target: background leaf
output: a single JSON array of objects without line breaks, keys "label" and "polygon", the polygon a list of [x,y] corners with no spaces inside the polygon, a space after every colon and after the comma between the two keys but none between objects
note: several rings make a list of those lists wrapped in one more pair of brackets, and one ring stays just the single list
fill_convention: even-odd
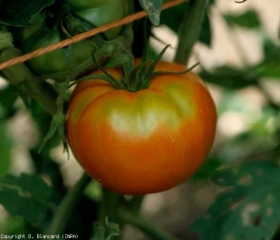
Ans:
[{"label": "background leaf", "polygon": [[139,0],[140,4],[145,11],[147,11],[149,18],[153,25],[158,26],[160,23],[160,19],[161,7],[163,3],[163,0]]},{"label": "background leaf", "polygon": [[0,134],[1,138],[0,145],[0,177],[1,177],[6,174],[6,173],[9,169],[11,161],[11,155],[12,145],[13,147],[12,141],[7,131],[7,122],[4,120],[0,120]]},{"label": "background leaf", "polygon": [[28,175],[23,173],[18,177],[9,174],[4,177],[0,180],[0,202],[10,214],[15,215],[21,216],[27,221],[34,224],[40,224],[46,218],[48,213],[54,206],[52,199],[54,195],[52,188],[47,185],[42,179],[36,176]]},{"label": "background leaf", "polygon": [[203,164],[194,175],[193,174],[192,180],[205,180],[210,179],[210,178],[215,170],[216,170],[222,165],[222,161],[218,159],[207,159]]},{"label": "background leaf", "polygon": [[104,224],[98,223],[100,222],[95,222],[93,228],[94,226],[94,238],[93,236],[92,240],[110,240],[115,236],[119,236],[121,233],[118,224],[111,222],[110,223],[107,217]]},{"label": "background leaf", "polygon": [[241,27],[250,28],[257,28],[261,26],[261,22],[260,20],[257,12],[253,10],[249,10],[241,14],[235,15],[224,14],[224,17],[226,21],[230,24],[236,25]]},{"label": "background leaf", "polygon": [[278,46],[270,40],[269,39],[265,39],[263,46],[264,55],[265,55],[263,60],[254,68],[257,74],[261,77],[277,78],[280,79],[280,67],[279,69],[280,63],[280,47]]},{"label": "background leaf", "polygon": [[259,80],[258,79],[256,75],[252,73],[251,69],[239,69],[228,66],[220,66],[222,67],[218,67],[210,72],[206,70],[202,70],[199,74],[204,80],[221,86],[227,88],[232,89],[236,89],[245,87],[255,83]]},{"label": "background leaf", "polygon": [[199,39],[200,42],[206,44],[208,46],[210,46],[212,37],[210,21],[210,19],[207,13],[203,20],[200,32]]},{"label": "background leaf", "polygon": [[14,109],[14,104],[17,98],[18,98],[18,94],[14,87],[9,86],[5,87],[0,90],[0,118],[3,119],[11,117],[16,111],[15,107]]},{"label": "background leaf", "polygon": [[0,31],[0,50],[7,47],[12,47],[13,45],[13,41],[12,36],[10,32],[2,31]]},{"label": "background leaf", "polygon": [[5,1],[7,0],[3,1],[0,1],[0,9],[1,9],[5,11],[1,11],[0,18],[0,24],[2,24],[14,26],[25,26],[31,24],[36,18],[43,9],[54,4],[55,0],[20,0],[22,1],[14,0]]},{"label": "background leaf", "polygon": [[213,181],[217,184],[224,187],[230,187],[228,190],[218,196],[215,202],[204,216],[198,219],[192,226],[195,231],[199,232],[202,240],[241,239],[248,240],[252,239],[256,240],[271,239],[277,230],[278,225],[280,218],[280,210],[279,208],[280,194],[279,190],[280,186],[280,181],[279,177],[280,171],[279,167],[275,164],[269,161],[261,161],[259,162],[245,163],[238,166],[227,168],[216,172],[213,176]]}]

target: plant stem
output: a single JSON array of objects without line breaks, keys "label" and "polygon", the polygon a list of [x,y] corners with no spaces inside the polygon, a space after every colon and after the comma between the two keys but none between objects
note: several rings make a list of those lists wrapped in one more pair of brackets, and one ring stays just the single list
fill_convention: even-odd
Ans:
[{"label": "plant stem", "polygon": [[123,208],[119,210],[119,213],[121,218],[124,223],[129,224],[136,227],[141,230],[146,234],[152,238],[150,239],[157,240],[178,240],[165,232],[164,232],[161,230],[160,230],[150,223],[139,214],[135,213],[134,213]]},{"label": "plant stem", "polygon": [[114,192],[103,187],[103,191],[101,207],[100,212],[100,220],[103,222],[107,216],[109,219],[109,220],[117,223],[121,226],[122,225],[119,220],[120,220],[118,214],[118,209],[120,206],[123,200],[123,196]]},{"label": "plant stem", "polygon": [[80,179],[77,182],[68,192],[57,208],[54,214],[54,216],[50,225],[50,226],[47,231],[47,234],[54,234],[52,235],[62,234],[72,212],[72,210],[80,198],[85,188],[91,180],[91,179],[85,172]]},{"label": "plant stem", "polygon": [[179,32],[179,41],[177,50],[174,61],[178,63],[186,65],[187,64],[192,51],[192,49],[196,41],[198,40],[202,22],[208,5],[208,0],[190,0],[186,10],[185,13]]},{"label": "plant stem", "polygon": [[[21,63],[22,64],[15,65],[2,70],[1,71],[3,74],[5,79],[10,82],[11,85],[18,86],[23,83],[25,83],[27,87],[28,91],[27,92],[45,111],[51,115],[55,114],[57,109],[55,100],[56,98],[56,94],[52,88],[43,81],[35,80],[34,81],[35,77],[31,71],[27,68],[25,64]],[[3,50],[0,56],[0,62],[4,62],[8,60],[21,55],[21,50],[11,47]]]}]

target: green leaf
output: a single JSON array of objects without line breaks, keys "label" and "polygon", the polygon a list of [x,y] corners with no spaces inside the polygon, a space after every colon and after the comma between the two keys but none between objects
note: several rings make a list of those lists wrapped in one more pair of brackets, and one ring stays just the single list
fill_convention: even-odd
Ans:
[{"label": "green leaf", "polygon": [[54,4],[55,0],[20,0],[22,1],[14,0],[2,0],[4,1],[0,1],[0,9],[2,9],[5,11],[1,11],[0,18],[0,24],[3,24],[13,26],[25,26],[31,24],[38,16],[43,9]]},{"label": "green leaf", "polygon": [[153,25],[158,26],[159,26],[160,22],[160,19],[161,7],[163,3],[163,0],[139,0],[140,4],[145,11],[147,11],[149,18]]},{"label": "green leaf", "polygon": [[196,221],[191,228],[200,234],[200,239],[204,240],[251,239],[258,240],[267,239],[271,239],[277,230],[280,219],[280,210],[279,206],[280,202],[280,177],[279,179],[280,171],[279,166],[269,161],[262,161],[258,162],[244,163],[240,165],[220,170],[215,173],[212,180],[217,184],[221,186],[227,187],[228,190],[219,195],[213,205],[209,208],[207,213]]},{"label": "green leaf", "polygon": [[[34,100],[31,101],[30,112],[31,114],[33,119],[37,126],[37,128],[40,133],[41,138],[40,141],[46,136],[49,130],[49,126],[51,125],[52,117],[47,112]],[[62,142],[57,131],[47,142],[44,148],[43,152],[45,153],[49,151],[53,148],[58,146]],[[37,148],[33,150],[39,154],[37,158],[41,163],[45,161],[39,160],[39,159],[43,157],[44,158],[41,154],[40,155]],[[47,163],[50,160],[46,160]],[[40,142],[39,145],[41,144]]]},{"label": "green leaf", "polygon": [[58,204],[61,199],[65,193],[66,191],[64,184],[63,177],[61,174],[60,169],[60,165],[53,159],[51,157],[49,153],[50,149],[47,149],[47,151],[45,147],[41,154],[38,152],[38,148],[34,148],[36,149],[31,149],[30,148],[29,153],[38,173],[48,177],[53,187],[53,191],[57,191],[56,192],[55,198],[51,199],[54,200],[52,201]]},{"label": "green leaf", "polygon": [[52,198],[54,195],[52,188],[47,185],[42,179],[36,176],[28,175],[23,173],[18,177],[11,175],[7,175],[0,180],[0,202],[10,214],[22,216],[28,222],[36,224],[40,224],[46,218],[47,214],[54,206],[52,200]]},{"label": "green leaf", "polygon": [[271,59],[272,60],[267,60],[263,62],[256,66],[255,70],[257,75],[258,74],[260,77],[264,77],[280,79],[280,56],[279,58]]},{"label": "green leaf", "polygon": [[267,39],[265,39],[265,41],[263,45],[263,49],[265,56],[261,63],[260,63],[254,67],[256,74],[261,77],[277,78],[280,79],[280,47],[274,44],[271,40]]},{"label": "green leaf", "polygon": [[237,69],[232,67],[226,66],[222,66],[217,68],[210,72],[211,71],[204,70],[199,73],[199,74],[203,80],[219,85],[226,88],[235,89],[242,88],[248,86],[257,82],[258,80],[257,76],[253,73],[252,73],[251,69],[247,70],[243,69]]},{"label": "green leaf", "polygon": [[224,17],[226,21],[230,24],[235,25],[246,28],[258,28],[261,26],[261,22],[260,20],[257,12],[253,10],[248,10],[247,12],[237,15],[229,15],[225,14]]},{"label": "green leaf", "polygon": [[208,46],[210,46],[212,37],[210,21],[210,19],[207,13],[203,20],[200,33],[199,37],[199,41],[207,45]]},{"label": "green leaf", "polygon": [[15,102],[18,97],[18,93],[16,92],[15,88],[11,87],[12,86],[7,86],[0,90],[0,118],[5,118],[10,116],[14,114],[15,110],[14,105]]},{"label": "green leaf", "polygon": [[26,82],[23,82],[18,85],[18,91],[19,95],[21,98],[25,106],[28,110],[30,109],[31,99],[29,95],[28,89],[29,90]]},{"label": "green leaf", "polygon": [[39,151],[43,151],[42,150],[50,139],[56,136],[57,130],[59,134],[59,135],[63,142],[63,144],[65,148],[67,151],[68,153],[68,150],[66,142],[65,129],[64,130],[65,122],[65,116],[63,112],[59,111],[53,116],[49,130],[43,141],[43,142]]},{"label": "green leaf", "polygon": [[94,238],[93,236],[92,240],[110,240],[115,236],[120,236],[121,232],[118,225],[115,223],[109,222],[108,218],[106,218],[104,224],[100,224],[99,222],[95,222],[93,228],[94,226]]},{"label": "green leaf", "polygon": [[208,159],[210,160],[206,160],[196,173],[194,175],[192,178],[192,180],[201,180],[210,179],[210,178],[215,170],[216,170],[221,166],[222,162],[221,160],[215,159]]},{"label": "green leaf", "polygon": [[181,4],[165,10],[161,13],[161,24],[163,24],[167,26],[173,30],[174,32],[178,33],[180,24],[183,20],[183,17],[186,10],[187,9],[188,1]]},{"label": "green leaf", "polygon": [[13,45],[13,41],[11,33],[4,31],[0,31],[0,50],[7,47],[12,47]]},{"label": "green leaf", "polygon": [[8,133],[7,132],[7,122],[3,120],[1,120],[0,123],[0,134],[1,138],[0,145],[0,160],[1,158],[0,165],[0,177],[1,177],[6,174],[9,169],[11,160],[11,155],[12,141],[9,137]]}]

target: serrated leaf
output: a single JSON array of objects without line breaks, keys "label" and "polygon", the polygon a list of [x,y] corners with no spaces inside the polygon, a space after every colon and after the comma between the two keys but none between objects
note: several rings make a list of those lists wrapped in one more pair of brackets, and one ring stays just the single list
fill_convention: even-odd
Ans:
[{"label": "serrated leaf", "polygon": [[47,185],[42,179],[36,176],[28,175],[23,173],[18,177],[11,175],[7,175],[0,180],[0,202],[10,214],[22,216],[25,220],[31,223],[39,223],[43,221],[46,217],[48,212],[53,206],[52,198],[54,195],[52,188]]},{"label": "serrated leaf", "polygon": [[163,2],[163,0],[139,0],[140,4],[145,11],[147,11],[149,18],[153,25],[158,26],[160,23],[160,17],[161,9]]},{"label": "serrated leaf", "polygon": [[94,229],[94,238],[93,236],[92,240],[110,240],[115,236],[120,236],[121,232],[119,228],[118,224],[111,222],[110,223],[107,217],[104,224],[98,223],[100,222],[95,222],[93,227]]},{"label": "serrated leaf", "polygon": [[248,240],[252,239],[256,240],[271,239],[277,230],[280,219],[280,211],[279,207],[280,201],[280,194],[279,190],[280,186],[280,171],[279,166],[269,161],[259,161],[261,162],[244,163],[240,165],[220,170],[215,173],[213,177],[214,182],[222,186],[231,187],[227,191],[219,195],[213,205],[209,208],[207,213],[193,224],[192,228],[200,235],[202,240],[218,240],[239,239]]},{"label": "serrated leaf", "polygon": [[5,1],[7,0],[3,1],[0,1],[0,9],[2,9],[5,11],[1,11],[0,18],[0,24],[3,24],[13,26],[25,26],[30,24],[33,22],[43,9],[54,4],[55,0],[20,0],[22,1],[14,0]]},{"label": "serrated leaf", "polygon": [[225,14],[224,17],[229,24],[232,24],[237,25],[241,27],[250,28],[257,28],[261,26],[261,22],[259,18],[259,16],[257,12],[253,10],[248,10],[247,12],[237,15],[229,15]]}]

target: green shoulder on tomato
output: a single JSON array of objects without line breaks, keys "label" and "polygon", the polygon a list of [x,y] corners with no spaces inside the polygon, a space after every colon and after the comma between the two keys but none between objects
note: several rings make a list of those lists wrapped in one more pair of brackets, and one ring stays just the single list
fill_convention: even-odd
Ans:
[{"label": "green shoulder on tomato", "polygon": [[[106,81],[99,79],[82,81],[77,86],[70,100],[67,114],[66,129],[69,144],[77,160],[89,175],[106,187],[118,193],[133,195],[152,193],[166,190],[176,186],[190,178],[201,165],[209,153],[214,139],[217,119],[215,105],[209,92],[198,75],[192,72],[184,74],[163,74],[153,77],[148,88],[133,92],[121,89],[116,89]],[[155,71],[184,71],[186,67],[173,63],[158,62]],[[121,69],[106,69],[114,78],[120,81],[123,77]],[[101,70],[96,70],[91,74],[102,75]]]}]

